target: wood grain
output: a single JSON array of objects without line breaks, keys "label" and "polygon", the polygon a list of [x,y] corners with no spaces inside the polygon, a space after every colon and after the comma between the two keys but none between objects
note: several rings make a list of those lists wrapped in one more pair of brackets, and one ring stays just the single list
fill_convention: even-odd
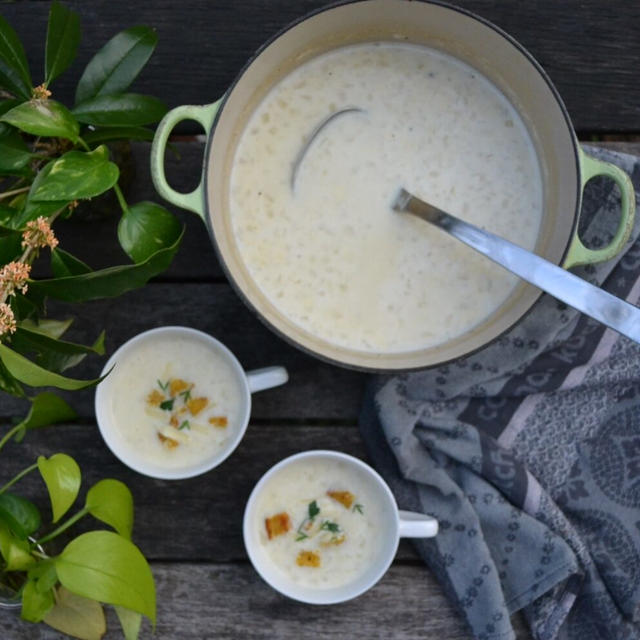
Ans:
[{"label": "wood grain", "polygon": [[[135,24],[147,24],[158,30],[159,47],[135,87],[138,91],[151,93],[165,99],[171,105],[209,103],[221,96],[255,50],[284,26],[307,12],[328,4],[323,0],[270,0],[239,0],[235,2],[206,2],[202,0],[156,0],[147,4],[122,0],[70,0],[66,3],[80,13],[83,26],[83,38],[76,63],[53,87],[56,96],[68,102],[72,100],[75,83],[91,54],[117,31]],[[456,4],[493,22],[523,44],[545,68],[565,101],[577,131],[639,131],[637,61],[640,57],[640,37],[637,27],[640,17],[640,3],[623,0],[581,0],[521,2],[505,2],[501,0],[457,0]],[[49,2],[23,1],[2,5],[2,13],[16,28],[24,41],[35,77],[39,81]]]}]

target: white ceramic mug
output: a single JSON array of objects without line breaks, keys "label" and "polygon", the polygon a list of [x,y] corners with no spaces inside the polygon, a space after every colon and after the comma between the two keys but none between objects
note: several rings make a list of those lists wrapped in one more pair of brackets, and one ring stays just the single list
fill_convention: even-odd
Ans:
[{"label": "white ceramic mug", "polygon": [[[388,569],[396,553],[400,538],[426,538],[435,536],[438,531],[438,520],[424,514],[399,510],[392,492],[379,474],[368,465],[360,460],[344,453],[327,450],[311,450],[285,458],[264,474],[251,493],[244,512],[243,533],[246,550],[255,569],[268,584],[281,593],[293,599],[310,604],[334,604],[355,598],[376,584]],[[304,459],[318,459],[345,464],[363,477],[373,490],[382,514],[381,522],[376,523],[376,534],[382,537],[379,551],[373,563],[346,584],[331,588],[314,588],[297,584],[273,563],[260,537],[260,532],[263,525],[263,514],[258,513],[258,500],[266,484],[274,475],[287,466]]]},{"label": "white ceramic mug", "polygon": [[[106,375],[112,368],[125,365],[127,356],[131,353],[144,341],[151,340],[155,341],[168,340],[179,337],[188,337],[202,342],[203,348],[211,350],[229,365],[241,398],[241,405],[236,421],[228,425],[229,436],[221,447],[212,455],[202,462],[188,467],[166,468],[143,459],[119,436],[110,405],[112,388],[111,379],[109,375],[98,385],[95,396],[95,412],[99,428],[104,441],[114,454],[125,464],[141,474],[160,479],[182,479],[205,473],[222,463],[236,448],[244,435],[249,422],[251,407],[251,394],[260,391],[284,384],[288,381],[287,371],[282,367],[276,366],[245,372],[235,356],[225,345],[206,333],[190,328],[178,326],[165,326],[141,333],[120,346],[107,362],[101,375]],[[141,398],[144,398],[145,390],[141,388]]]}]

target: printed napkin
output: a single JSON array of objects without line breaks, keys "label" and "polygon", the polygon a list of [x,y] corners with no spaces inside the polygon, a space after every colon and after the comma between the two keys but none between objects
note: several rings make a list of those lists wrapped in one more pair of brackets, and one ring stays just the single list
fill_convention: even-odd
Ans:
[{"label": "printed napkin", "polygon": [[[417,542],[417,549],[480,640],[515,638],[509,615],[522,609],[536,640],[615,640],[640,638],[640,346],[544,294],[530,314],[506,335],[477,353],[444,366],[415,373],[376,378],[369,387],[359,423],[372,461],[391,486],[401,508],[427,512],[440,520],[438,537]],[[575,269],[576,274],[637,305],[640,294],[640,224],[637,213],[632,238],[620,256],[603,264]],[[601,180],[586,190],[581,234],[589,247],[605,246],[616,230],[620,204],[617,188]],[[636,192],[640,192],[640,158],[589,147],[588,153],[619,165],[632,176]]]}]

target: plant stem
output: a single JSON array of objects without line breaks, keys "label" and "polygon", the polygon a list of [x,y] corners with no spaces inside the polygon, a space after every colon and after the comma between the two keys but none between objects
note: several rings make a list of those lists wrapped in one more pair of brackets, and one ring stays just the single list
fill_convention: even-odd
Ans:
[{"label": "plant stem", "polygon": [[56,537],[74,524],[88,513],[87,507],[85,507],[52,532],[37,540],[36,541],[37,544],[42,544]]},{"label": "plant stem", "polygon": [[128,205],[120,188],[117,182],[113,187],[114,191],[116,195],[121,208],[124,214],[127,214],[129,211]]},{"label": "plant stem", "polygon": [[26,186],[21,188],[10,190],[0,194],[0,199],[3,199],[7,197],[11,196],[28,191],[30,188],[30,186]]},{"label": "plant stem", "polygon": [[0,441],[0,451],[8,441],[23,427],[24,423],[25,422],[21,422],[8,431],[5,435]]},{"label": "plant stem", "polygon": [[35,463],[28,467],[19,473],[2,487],[0,489],[0,494],[4,493],[4,492],[23,477],[32,471],[33,471],[39,466]]},{"label": "plant stem", "polygon": [[85,150],[90,152],[91,150],[90,146],[80,137],[78,137],[78,140],[80,144]]}]

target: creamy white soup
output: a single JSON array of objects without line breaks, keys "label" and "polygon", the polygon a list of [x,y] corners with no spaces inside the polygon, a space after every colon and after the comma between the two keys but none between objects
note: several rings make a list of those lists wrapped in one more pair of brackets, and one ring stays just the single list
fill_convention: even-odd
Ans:
[{"label": "creamy white soup", "polygon": [[283,468],[270,477],[257,498],[254,523],[260,543],[273,564],[291,580],[301,586],[322,589],[335,588],[356,580],[375,562],[381,551],[385,522],[379,501],[365,477],[343,462],[304,458]]},{"label": "creamy white soup", "polygon": [[234,436],[241,418],[242,396],[236,373],[225,358],[196,337],[151,335],[123,353],[105,382],[109,387],[109,411],[115,437],[128,452],[139,461],[165,469],[186,469],[210,459]]},{"label": "creamy white soup", "polygon": [[[275,307],[293,323],[332,344],[368,351],[397,353],[436,345],[468,331],[495,311],[514,289],[516,278],[474,251],[410,215],[392,212],[390,204],[401,186],[452,214],[533,250],[541,221],[543,187],[535,150],[526,128],[514,107],[488,80],[471,67],[443,53],[414,44],[369,43],[336,49],[304,63],[274,86],[256,108],[238,142],[233,165],[228,207],[241,256],[252,278]],[[331,114],[348,108],[359,109],[338,116],[321,129],[302,158],[292,186],[292,170],[296,157],[316,128]]]}]

